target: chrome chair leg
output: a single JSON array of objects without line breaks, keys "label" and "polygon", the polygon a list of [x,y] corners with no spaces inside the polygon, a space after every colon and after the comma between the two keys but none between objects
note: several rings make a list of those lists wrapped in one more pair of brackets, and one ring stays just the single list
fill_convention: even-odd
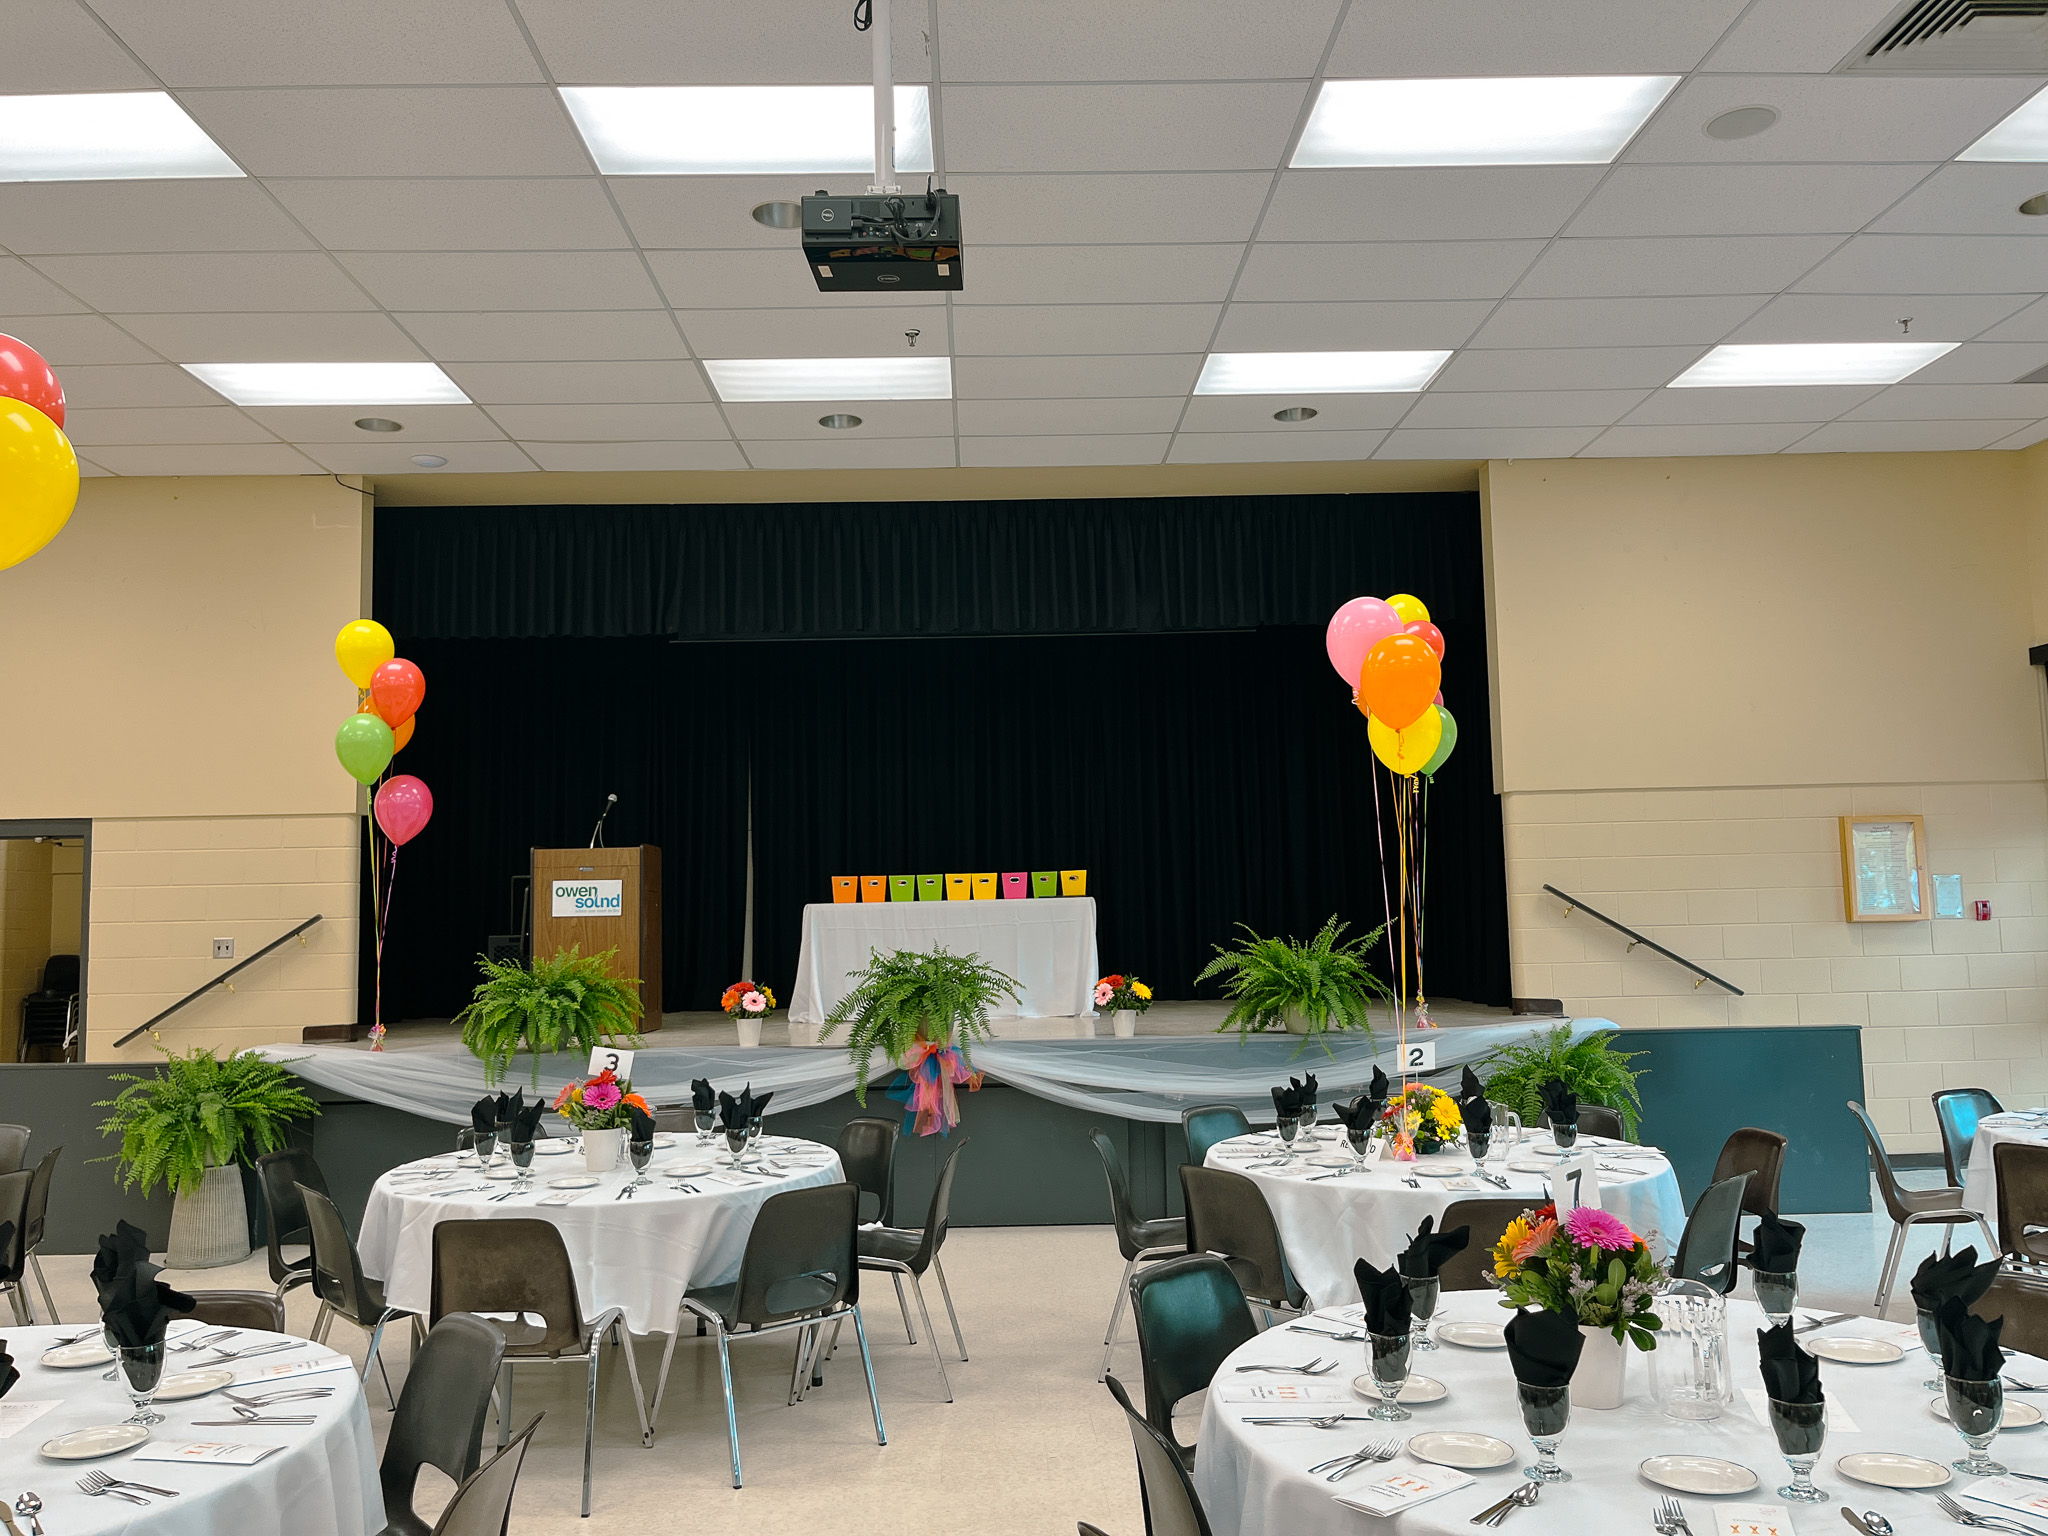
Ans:
[{"label": "chrome chair leg", "polygon": [[602,1338],[594,1337],[590,1340],[588,1356],[586,1420],[583,1462],[581,1516],[588,1519],[591,1511],[595,1425],[597,1411]]},{"label": "chrome chair leg", "polygon": [[33,1326],[34,1320],[22,1285],[15,1283],[7,1286],[9,1300],[18,1323],[24,1326]]},{"label": "chrome chair leg", "polygon": [[919,1305],[919,1312],[924,1324],[948,1403],[954,1400],[936,1333],[931,1324],[925,1298],[920,1280],[913,1274],[911,1288],[915,1292]]},{"label": "chrome chair leg", "polygon": [[716,1331],[727,1420],[734,1489],[742,1487],[742,1474],[728,1337],[722,1325]]},{"label": "chrome chair leg", "polygon": [[380,1317],[371,1334],[361,1379],[366,1383],[371,1363],[376,1364],[384,1382],[391,1408],[395,1411],[397,1405],[395,1392],[389,1379],[388,1372],[380,1352],[381,1340],[389,1320],[396,1314],[388,1308]]},{"label": "chrome chair leg", "polygon": [[513,1365],[508,1361],[501,1366],[499,1384],[500,1406],[498,1415],[499,1427],[499,1449],[504,1449],[509,1442],[509,1427],[513,1401]]},{"label": "chrome chair leg", "polygon": [[1105,1338],[1105,1347],[1097,1378],[1100,1383],[1106,1378],[1123,1310],[1127,1300],[1129,1285],[1138,1263],[1137,1257],[1128,1260],[1118,1285]]},{"label": "chrome chair leg", "polygon": [[870,1353],[860,1312],[856,1306],[853,1311],[857,1337],[876,1431],[878,1445],[886,1445],[887,1441],[874,1378]]},{"label": "chrome chair leg", "polygon": [[49,1315],[49,1322],[54,1324],[61,1321],[36,1254],[32,1252],[28,1255],[29,1263],[34,1272],[44,1303]]},{"label": "chrome chair leg", "polygon": [[1881,1270],[1877,1291],[1874,1300],[1874,1311],[1880,1318],[1884,1314],[1903,1246],[1909,1223],[1896,1223]]},{"label": "chrome chair leg", "polygon": [[786,1406],[795,1406],[802,1398],[802,1386],[808,1379],[809,1346],[814,1329],[798,1328]]},{"label": "chrome chair leg", "polygon": [[891,1272],[897,1298],[910,1344],[915,1345],[918,1341],[916,1332],[911,1320],[903,1285],[901,1271]]},{"label": "chrome chair leg", "polygon": [[966,1362],[968,1358],[964,1340],[944,1272],[938,1256],[934,1254],[931,1268],[936,1275],[941,1289],[943,1299],[956,1340],[961,1361]]}]

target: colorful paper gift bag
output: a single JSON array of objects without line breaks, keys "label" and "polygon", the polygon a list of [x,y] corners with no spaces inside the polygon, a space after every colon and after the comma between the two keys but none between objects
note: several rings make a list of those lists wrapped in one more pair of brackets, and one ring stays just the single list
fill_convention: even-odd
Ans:
[{"label": "colorful paper gift bag", "polygon": [[1031,873],[1031,893],[1034,898],[1045,898],[1054,897],[1059,894],[1058,885],[1059,877],[1057,871],[1036,871]]},{"label": "colorful paper gift bag", "polygon": [[945,878],[946,898],[950,901],[964,901],[971,899],[971,876],[964,874],[947,874]]},{"label": "colorful paper gift bag", "polygon": [[915,899],[915,877],[904,875],[888,877],[889,897],[890,901],[910,901]]},{"label": "colorful paper gift bag", "polygon": [[1086,892],[1087,878],[1087,870],[1060,870],[1061,895],[1071,897],[1085,896]]},{"label": "colorful paper gift bag", "polygon": [[1000,888],[1001,896],[1005,899],[1025,899],[1029,894],[1027,875],[1021,872],[1007,872],[1001,875]]},{"label": "colorful paper gift bag", "polygon": [[834,904],[853,903],[857,898],[857,877],[849,876],[832,876],[831,881],[831,899]]},{"label": "colorful paper gift bag", "polygon": [[972,900],[990,900],[997,899],[997,875],[993,872],[977,873],[972,876]]},{"label": "colorful paper gift bag", "polygon": [[861,890],[861,901],[866,902],[881,902],[887,900],[887,877],[879,876],[864,876],[860,878]]},{"label": "colorful paper gift bag", "polygon": [[944,877],[938,873],[915,876],[917,893],[917,899],[924,901],[937,901],[945,899]]}]

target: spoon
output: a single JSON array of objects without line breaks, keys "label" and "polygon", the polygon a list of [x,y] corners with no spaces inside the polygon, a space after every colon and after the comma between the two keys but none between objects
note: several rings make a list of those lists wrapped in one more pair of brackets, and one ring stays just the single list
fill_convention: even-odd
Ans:
[{"label": "spoon", "polygon": [[1894,1529],[1887,1519],[1876,1511],[1866,1511],[1864,1515],[1865,1523],[1876,1536],[1894,1536]]},{"label": "spoon", "polygon": [[25,1491],[17,1499],[14,1506],[16,1513],[28,1518],[34,1536],[45,1536],[38,1517],[44,1502],[32,1491]]}]

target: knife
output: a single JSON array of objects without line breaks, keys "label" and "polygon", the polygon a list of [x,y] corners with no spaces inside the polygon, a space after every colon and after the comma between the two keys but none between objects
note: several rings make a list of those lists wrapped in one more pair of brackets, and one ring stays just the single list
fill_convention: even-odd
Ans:
[{"label": "knife", "polygon": [[1795,1334],[1804,1333],[1835,1325],[1845,1321],[1855,1320],[1856,1314],[1837,1314],[1835,1315],[1815,1318],[1793,1329]]},{"label": "knife", "polygon": [[1470,1519],[1471,1524],[1483,1524],[1517,1502],[1516,1495],[1523,1485],[1519,1485],[1515,1491],[1495,1504],[1481,1511]]},{"label": "knife", "polygon": [[1847,1506],[1842,1506],[1841,1512],[1845,1520],[1865,1536],[1875,1536],[1873,1530],[1863,1518]]}]

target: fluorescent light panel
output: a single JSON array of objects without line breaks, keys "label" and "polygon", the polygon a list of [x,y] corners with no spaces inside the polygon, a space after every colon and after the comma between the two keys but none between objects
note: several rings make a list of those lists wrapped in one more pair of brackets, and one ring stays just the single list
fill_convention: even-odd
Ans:
[{"label": "fluorescent light panel", "polygon": [[[872,86],[693,86],[689,87],[561,87],[561,94],[601,172],[627,175],[874,174],[874,103]],[[897,170],[922,174],[933,170],[928,90],[923,85],[894,87]]]},{"label": "fluorescent light panel", "polygon": [[1193,391],[1199,395],[1244,394],[1316,394],[1421,391],[1452,355],[1451,351],[1280,352],[1210,354]]},{"label": "fluorescent light panel", "polygon": [[1605,164],[1613,160],[1679,81],[1677,76],[1629,76],[1344,80],[1325,81],[1291,165],[1295,167],[1433,166],[1525,164]]},{"label": "fluorescent light panel", "polygon": [[183,363],[185,370],[239,406],[463,404],[469,399],[438,365],[427,362],[317,362],[309,363]]},{"label": "fluorescent light panel", "polygon": [[0,181],[9,182],[173,178],[228,178],[244,174],[169,94],[160,91],[74,94],[0,95]]},{"label": "fluorescent light panel", "polygon": [[1885,342],[1881,343],[1746,344],[1717,346],[1671,383],[1672,388],[1872,385],[1896,383],[1957,347],[1957,342]]},{"label": "fluorescent light panel", "polygon": [[1962,161],[2029,162],[2048,161],[2048,88],[2036,94],[2004,120],[1957,156]]},{"label": "fluorescent light panel", "polygon": [[947,356],[913,357],[707,360],[704,365],[721,400],[728,402],[798,401],[823,402],[950,399],[952,395],[951,361]]}]

